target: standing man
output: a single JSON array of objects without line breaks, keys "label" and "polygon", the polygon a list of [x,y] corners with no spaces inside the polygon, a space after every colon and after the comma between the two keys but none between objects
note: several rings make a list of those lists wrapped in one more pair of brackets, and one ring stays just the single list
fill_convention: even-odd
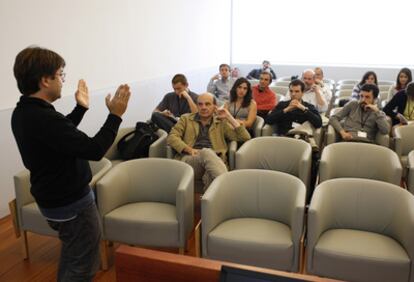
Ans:
[{"label": "standing man", "polygon": [[277,78],[275,73],[271,66],[270,62],[268,60],[264,60],[262,64],[262,68],[254,69],[251,71],[249,73],[246,78],[249,79],[260,79],[260,74],[263,72],[267,72],[271,74],[273,80]]},{"label": "standing man", "polygon": [[190,91],[188,87],[188,82],[186,77],[182,74],[176,74],[172,80],[172,85],[174,92],[167,93],[159,104],[153,112],[151,119],[158,127],[164,130],[169,133],[171,129],[176,123],[178,119],[182,114],[189,113],[193,113],[197,112],[197,108],[196,103],[198,95],[195,93]]},{"label": "standing man", "polygon": [[13,112],[11,123],[14,136],[25,167],[30,171],[31,193],[50,227],[58,232],[62,245],[57,281],[91,281],[99,267],[99,244],[101,236],[100,221],[93,193],[88,184],[92,178],[90,166],[87,160],[100,160],[113,143],[130,97],[129,85],[120,85],[112,99],[110,93],[106,98],[106,105],[110,112],[104,124],[94,137],[89,137],[77,128],[89,106],[89,95],[85,80],[80,80],[75,95],[76,105],[73,111],[65,116],[55,110],[52,103],[60,98],[65,76],[64,69],[66,63],[60,55],[50,50],[38,47],[28,47],[20,52],[15,59],[14,72],[18,87],[22,95]]},{"label": "standing man", "polygon": [[221,64],[219,67],[219,74],[214,75],[210,80],[210,81],[207,87],[207,92],[209,92],[216,96],[220,103],[221,104],[229,100],[229,94],[232,87],[235,81],[235,80],[230,74],[230,66],[227,64]]},{"label": "standing man", "polygon": [[268,72],[262,72],[260,75],[260,79],[259,84],[252,87],[252,92],[253,98],[257,105],[257,115],[263,118],[266,118],[267,114],[274,108],[277,103],[276,95],[269,87],[272,81],[272,75]]},{"label": "standing man", "polygon": [[209,185],[215,178],[223,173],[227,172],[227,154],[228,148],[226,140],[242,142],[246,141],[251,138],[246,128],[242,125],[224,108],[217,109],[215,97],[210,93],[204,93],[197,98],[198,112],[194,114],[189,114],[183,115],[179,122],[173,127],[168,137],[168,143],[174,150],[178,152],[177,158],[189,164],[193,167],[195,175],[195,179],[202,179],[205,190]]},{"label": "standing man", "polygon": [[313,70],[310,69],[306,70],[302,73],[302,80],[305,84],[305,90],[303,98],[303,100],[315,106],[317,110],[321,113],[326,112],[328,108],[328,104],[323,94],[322,88],[318,85],[316,84],[315,79],[315,73]]},{"label": "standing man", "polygon": [[341,110],[330,117],[330,123],[341,137],[343,141],[350,141],[373,142],[378,131],[384,134],[388,134],[390,129],[390,125],[386,118],[385,113],[378,109],[375,101],[379,93],[378,87],[374,84],[364,84],[361,88],[359,101],[355,100],[352,100],[345,105]]}]

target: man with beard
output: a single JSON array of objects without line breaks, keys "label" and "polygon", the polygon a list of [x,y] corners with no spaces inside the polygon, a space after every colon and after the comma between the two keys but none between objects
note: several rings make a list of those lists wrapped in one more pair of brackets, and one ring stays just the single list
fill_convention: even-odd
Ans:
[{"label": "man with beard", "polygon": [[390,129],[390,125],[386,118],[385,112],[379,110],[375,101],[379,94],[379,90],[377,86],[373,84],[364,84],[361,88],[360,99],[351,101],[345,105],[342,109],[330,117],[330,123],[339,134],[344,141],[348,141],[373,142],[378,131],[382,134],[387,134]]}]

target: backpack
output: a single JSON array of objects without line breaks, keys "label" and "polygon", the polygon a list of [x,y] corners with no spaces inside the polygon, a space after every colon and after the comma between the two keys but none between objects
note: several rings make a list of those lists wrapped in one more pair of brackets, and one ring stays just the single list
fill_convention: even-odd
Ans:
[{"label": "backpack", "polygon": [[136,126],[134,131],[128,133],[119,140],[117,147],[119,153],[122,159],[127,160],[139,158],[143,158],[148,157],[150,145],[158,139],[158,135],[155,133],[158,129],[154,123],[150,122],[137,122]]}]

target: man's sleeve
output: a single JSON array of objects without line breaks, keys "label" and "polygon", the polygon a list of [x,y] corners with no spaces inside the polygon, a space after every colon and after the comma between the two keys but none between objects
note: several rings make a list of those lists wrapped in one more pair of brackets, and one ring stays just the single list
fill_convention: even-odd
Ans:
[{"label": "man's sleeve", "polygon": [[390,124],[387,119],[386,114],[382,111],[380,111],[375,113],[376,115],[376,122],[378,129],[381,134],[388,134],[390,131]]},{"label": "man's sleeve", "polygon": [[241,125],[239,127],[235,128],[231,127],[228,122],[224,122],[224,130],[225,138],[232,141],[243,142],[248,140],[252,138],[251,137],[245,126]]},{"label": "man's sleeve", "polygon": [[76,105],[72,112],[65,117],[71,120],[74,125],[77,126],[79,125],[84,115],[88,109],[82,106],[78,105]]},{"label": "man's sleeve", "polygon": [[383,110],[385,113],[385,114],[389,116],[393,119],[397,119],[397,113],[393,111],[398,105],[399,94],[398,96],[397,94],[392,97],[392,98],[386,105]]},{"label": "man's sleeve", "polygon": [[329,122],[334,128],[338,133],[342,130],[343,130],[343,128],[340,122],[346,117],[349,115],[353,106],[353,105],[355,102],[350,101],[352,102],[349,102],[340,110],[336,113],[330,117]]},{"label": "man's sleeve", "polygon": [[156,108],[156,109],[160,111],[164,111],[164,110],[168,109],[167,95],[165,95],[162,100],[158,105]]},{"label": "man's sleeve", "polygon": [[71,122],[73,121],[58,113],[52,118],[47,120],[40,128],[41,132],[39,135],[43,142],[59,153],[87,160],[100,160],[105,154],[115,139],[122,119],[115,115],[109,114],[105,122],[95,136],[91,137],[76,128],[76,125]]},{"label": "man's sleeve", "polygon": [[282,120],[284,115],[286,115],[283,111],[284,107],[285,108],[282,103],[278,103],[274,109],[266,116],[265,121],[266,124],[275,124]]},{"label": "man's sleeve", "polygon": [[309,122],[316,128],[320,128],[322,125],[322,119],[318,111],[313,105],[309,105],[308,109],[309,110],[304,113],[306,116]]},{"label": "man's sleeve", "polygon": [[171,130],[167,138],[167,142],[173,149],[179,153],[182,153],[183,149],[189,145],[183,141],[183,137],[186,129],[186,118],[182,117]]}]

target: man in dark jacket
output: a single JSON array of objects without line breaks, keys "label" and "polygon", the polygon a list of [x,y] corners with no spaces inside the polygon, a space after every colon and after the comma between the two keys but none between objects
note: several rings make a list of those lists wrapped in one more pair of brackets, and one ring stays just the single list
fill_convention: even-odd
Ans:
[{"label": "man in dark jacket", "polygon": [[316,128],[320,128],[322,125],[322,120],[319,114],[317,109],[311,104],[303,101],[302,98],[304,94],[305,84],[300,80],[293,80],[289,85],[289,89],[291,100],[279,102],[275,108],[270,112],[266,118],[265,122],[268,124],[277,124],[278,135],[286,135],[288,131],[298,125],[308,121]]},{"label": "man in dark jacket", "polygon": [[14,72],[19,90],[22,94],[12,115],[11,125],[24,165],[30,172],[31,192],[42,214],[52,229],[58,231],[62,246],[57,281],[91,281],[99,267],[99,244],[101,236],[99,217],[95,203],[93,191],[87,186],[92,177],[88,160],[100,160],[114,141],[130,96],[129,85],[120,85],[112,99],[110,94],[106,98],[106,105],[110,112],[104,124],[94,137],[89,137],[77,128],[89,106],[89,94],[85,81],[80,80],[75,95],[76,105],[73,111],[66,116],[56,111],[51,103],[60,98],[65,75],[64,71],[65,61],[60,55],[50,50],[38,47],[28,47],[20,52],[15,59]]}]

